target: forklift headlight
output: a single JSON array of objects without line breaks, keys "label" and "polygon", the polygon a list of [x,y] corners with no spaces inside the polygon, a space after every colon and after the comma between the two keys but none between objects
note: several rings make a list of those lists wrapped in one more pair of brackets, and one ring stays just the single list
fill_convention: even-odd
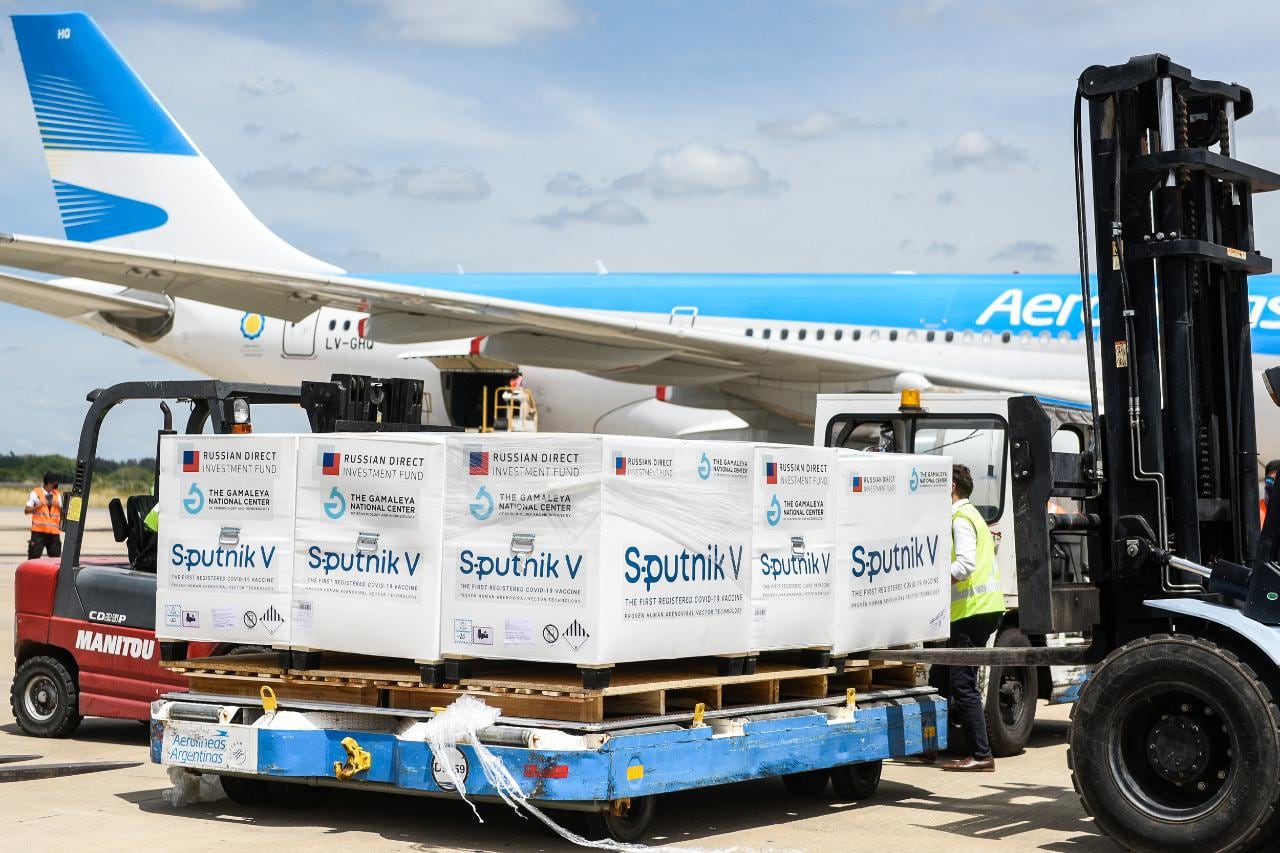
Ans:
[{"label": "forklift headlight", "polygon": [[226,401],[225,421],[229,426],[231,433],[252,433],[250,404],[246,398],[232,398]]}]

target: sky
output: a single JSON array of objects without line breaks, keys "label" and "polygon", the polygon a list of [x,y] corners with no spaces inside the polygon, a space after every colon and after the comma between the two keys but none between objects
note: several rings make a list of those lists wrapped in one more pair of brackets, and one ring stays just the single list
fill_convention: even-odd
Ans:
[{"label": "sky", "polygon": [[[353,272],[592,271],[598,258],[610,271],[1074,271],[1075,259],[1070,129],[1075,80],[1085,67],[1161,51],[1202,77],[1237,81],[1253,87],[1259,111],[1239,125],[1241,156],[1280,169],[1280,67],[1273,55],[1280,14],[1277,4],[1067,0],[1044,4],[995,0],[738,0],[595,2],[584,0],[171,0],[58,3],[0,0],[0,14],[78,10],[90,12],[189,134],[261,219],[291,243]],[[22,309],[0,306],[0,372],[28,415],[0,422],[0,452],[73,452],[87,389],[125,379],[190,375],[144,352]],[[62,237],[11,28],[0,24],[0,231]],[[109,456],[146,454],[151,418],[138,415],[103,445]],[[1280,210],[1264,196],[1255,207],[1260,247],[1266,253]]]}]

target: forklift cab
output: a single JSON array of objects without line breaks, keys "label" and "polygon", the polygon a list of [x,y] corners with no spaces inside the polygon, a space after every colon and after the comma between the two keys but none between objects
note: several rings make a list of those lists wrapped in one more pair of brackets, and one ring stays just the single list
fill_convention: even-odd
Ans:
[{"label": "forklift cab", "polygon": [[[945,455],[971,469],[975,489],[970,499],[990,525],[997,544],[997,564],[1008,607],[1017,607],[1017,577],[1012,522],[1012,479],[1010,475],[1007,411],[1010,394],[978,392],[939,392],[922,399],[918,391],[906,391],[902,395],[879,393],[821,395],[818,400],[815,444],[866,451]],[[1088,406],[1062,401],[1041,400],[1042,405],[1053,421],[1053,450],[1078,454],[1090,446],[1091,418]],[[1087,574],[1082,535],[1072,530],[1054,531],[1052,553],[1055,577],[1062,582],[1082,580]],[[1048,513],[1061,514],[1079,512],[1078,502],[1060,497],[1045,507]]]},{"label": "forklift cab", "polygon": [[154,630],[154,599],[156,579],[156,534],[145,525],[145,518],[157,501],[156,492],[112,499],[108,505],[114,540],[126,544],[127,560],[81,560],[85,513],[91,496],[98,442],[102,426],[112,409],[124,401],[157,400],[163,415],[163,424],[157,435],[157,450],[160,436],[176,433],[168,400],[190,403],[184,434],[200,434],[210,427],[214,433],[248,431],[251,407],[268,404],[299,405],[298,387],[258,385],[211,381],[135,382],[92,391],[88,397],[91,405],[81,433],[72,487],[64,497],[65,540],[55,588],[54,616],[118,625],[148,631]]}]

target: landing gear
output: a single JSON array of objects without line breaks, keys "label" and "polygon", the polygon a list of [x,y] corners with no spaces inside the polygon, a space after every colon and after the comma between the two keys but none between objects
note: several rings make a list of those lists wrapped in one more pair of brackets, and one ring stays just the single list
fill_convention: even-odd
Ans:
[{"label": "landing gear", "polygon": [[[1022,753],[1029,739],[1034,722],[1038,695],[1038,670],[1031,666],[1006,666],[989,668],[985,706],[991,750],[995,757],[1009,757]],[[996,648],[1031,647],[1031,642],[1017,626],[1008,626],[998,632],[995,643]]]},{"label": "landing gear", "polygon": [[1280,713],[1267,686],[1234,654],[1205,639],[1186,635],[1157,635],[1130,642],[1107,657],[1084,686],[1073,710],[1069,757],[1074,783],[1085,807],[1107,834],[1130,850],[1181,853],[1204,850],[1243,850],[1255,843],[1273,820],[1280,792],[1274,783],[1280,773]]},{"label": "landing gear", "polygon": [[11,705],[15,718],[23,732],[32,736],[58,738],[69,736],[80,724],[82,717],[78,711],[78,689],[75,677],[62,662],[53,656],[39,655],[24,661],[17,671],[11,689]]},{"label": "landing gear", "polygon": [[645,796],[616,801],[607,812],[589,812],[585,814],[588,832],[587,837],[591,839],[607,838],[624,843],[636,843],[643,839],[656,812],[656,796]]}]

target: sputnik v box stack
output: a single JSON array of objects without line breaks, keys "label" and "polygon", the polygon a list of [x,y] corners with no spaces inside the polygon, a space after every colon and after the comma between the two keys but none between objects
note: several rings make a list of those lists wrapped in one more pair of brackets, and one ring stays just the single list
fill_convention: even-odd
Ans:
[{"label": "sputnik v box stack", "polygon": [[951,525],[951,459],[940,456],[869,453],[840,450],[837,457],[836,503],[835,618],[834,653],[844,653],[948,637],[949,633]]},{"label": "sputnik v box stack", "polygon": [[826,448],[785,445],[762,445],[755,449],[752,556],[752,643],[755,650],[797,649],[811,647],[830,648],[834,641],[834,567],[836,532],[836,451]]},{"label": "sputnik v box stack", "polygon": [[750,643],[749,573],[751,445],[605,436],[543,435],[451,437],[446,461],[445,574],[442,584],[443,653],[448,655],[605,665],[619,662],[748,652]]},{"label": "sputnik v box stack", "polygon": [[293,523],[297,436],[288,435],[179,435],[162,437],[160,450],[159,519],[157,566],[156,635],[165,639],[277,645],[288,644],[293,555]]},{"label": "sputnik v box stack", "polygon": [[389,435],[343,434],[304,436],[299,438],[291,646],[297,649],[348,652],[433,662],[439,659],[439,592],[444,474],[444,438],[430,433]]}]

